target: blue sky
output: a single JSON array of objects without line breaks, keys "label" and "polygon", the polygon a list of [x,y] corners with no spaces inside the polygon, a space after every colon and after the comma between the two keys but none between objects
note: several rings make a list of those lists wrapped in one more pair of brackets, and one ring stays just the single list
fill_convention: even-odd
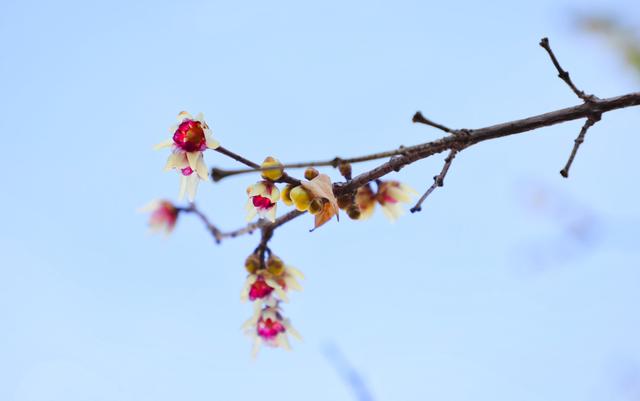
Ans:
[{"label": "blue sky", "polygon": [[[612,12],[628,24],[640,24],[640,13],[634,1],[442,2],[150,2],[49,2],[5,0],[0,6],[0,102],[5,114],[0,127],[5,142],[0,250],[0,400],[79,400],[351,400],[353,396],[322,350],[333,343],[359,372],[376,400],[631,400],[625,380],[640,369],[638,293],[640,274],[637,146],[638,108],[609,113],[591,130],[567,181],[559,175],[581,123],[574,122],[474,146],[458,156],[443,188],[432,195],[420,214],[407,216],[391,226],[381,214],[366,222],[340,221],[308,234],[312,219],[302,217],[276,232],[272,250],[305,273],[305,291],[292,297],[285,310],[305,339],[290,352],[266,349],[255,362],[250,357],[250,342],[238,329],[252,310],[238,298],[246,274],[241,264],[258,242],[254,235],[215,245],[197,220],[185,217],[169,239],[146,235],[146,217],[134,211],[153,198],[176,199],[178,177],[161,171],[167,154],[150,148],[166,137],[178,111],[204,112],[221,144],[257,161],[271,154],[287,162],[355,155],[436,139],[440,133],[409,121],[415,111],[453,127],[480,127],[576,104],[575,97],[559,79],[537,41],[545,35],[579,87],[603,97],[638,91],[639,79],[601,42],[576,30],[576,14]],[[198,203],[221,228],[236,228],[244,223],[245,189],[256,177],[245,176],[199,187]],[[406,168],[396,177],[422,192],[442,165],[442,156]],[[233,161],[208,153],[207,164],[232,168]]]}]

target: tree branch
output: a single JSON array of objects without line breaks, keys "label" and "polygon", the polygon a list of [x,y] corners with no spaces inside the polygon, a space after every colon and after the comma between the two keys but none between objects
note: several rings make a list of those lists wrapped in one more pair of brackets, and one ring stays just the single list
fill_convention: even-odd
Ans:
[{"label": "tree branch", "polygon": [[444,179],[450,167],[453,160],[458,152],[456,149],[452,149],[449,154],[445,159],[445,162],[441,171],[439,174],[433,177],[434,182],[420,198],[416,204],[409,210],[413,213],[421,211],[421,205],[432,192],[438,187],[442,187],[444,184]]},{"label": "tree branch", "polygon": [[593,95],[586,94],[584,91],[578,89],[574,84],[571,79],[568,71],[564,70],[560,65],[555,55],[550,47],[548,38],[541,38],[539,45],[545,49],[550,56],[551,60],[558,72],[558,77],[562,79],[571,89],[577,96],[585,102],[592,102],[598,98]]},{"label": "tree branch", "polygon": [[575,140],[571,153],[567,162],[564,168],[559,172],[563,177],[568,178],[569,170],[572,164],[577,153],[579,146],[584,142],[584,138],[589,128],[601,119],[601,114],[595,114],[588,117],[580,131],[579,135]]}]

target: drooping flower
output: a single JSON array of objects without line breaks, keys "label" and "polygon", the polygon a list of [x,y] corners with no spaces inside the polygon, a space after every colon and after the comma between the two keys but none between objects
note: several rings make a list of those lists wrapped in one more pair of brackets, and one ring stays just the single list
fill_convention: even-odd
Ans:
[{"label": "drooping flower", "polygon": [[157,232],[164,229],[166,234],[170,234],[174,228],[178,217],[179,211],[171,202],[164,200],[156,200],[141,208],[140,210],[144,212],[149,212],[151,213],[149,221],[149,225],[152,232]]},{"label": "drooping flower", "polygon": [[413,189],[405,184],[395,181],[381,181],[378,185],[378,191],[376,195],[376,199],[381,206],[384,213],[391,221],[394,221],[404,213],[401,203],[410,203],[413,196],[417,195],[417,192]]},{"label": "drooping flower", "polygon": [[248,201],[246,205],[248,221],[253,220],[257,214],[261,218],[265,218],[273,222],[275,221],[277,202],[280,197],[280,192],[273,182],[265,180],[252,185],[247,188]]},{"label": "drooping flower", "polygon": [[298,281],[304,278],[303,274],[296,268],[286,265],[278,256],[271,254],[264,265],[258,265],[259,259],[255,254],[251,254],[245,263],[245,267],[249,273],[241,292],[241,299],[244,301],[248,300],[252,301],[265,301],[273,297],[274,292],[280,300],[287,302],[288,300],[287,292],[290,290],[302,291],[302,287]]},{"label": "drooping flower", "polygon": [[203,153],[206,149],[215,149],[219,147],[219,142],[214,139],[210,129],[204,119],[202,113],[198,114],[195,118],[188,113],[183,111],[178,116],[178,124],[171,127],[172,138],[157,145],[153,148],[158,149],[172,147],[172,152],[165,166],[165,170],[176,169],[181,175],[181,181],[179,198],[182,199],[186,193],[190,201],[194,200],[197,189],[198,179],[207,180],[209,175],[207,166],[204,162]]},{"label": "drooping flower", "polygon": [[254,338],[253,352],[252,353],[255,358],[262,344],[272,347],[280,347],[289,350],[290,346],[288,335],[289,334],[301,341],[301,336],[292,326],[289,319],[283,317],[277,300],[271,299],[264,305],[256,304],[254,315],[242,325],[246,334]]}]

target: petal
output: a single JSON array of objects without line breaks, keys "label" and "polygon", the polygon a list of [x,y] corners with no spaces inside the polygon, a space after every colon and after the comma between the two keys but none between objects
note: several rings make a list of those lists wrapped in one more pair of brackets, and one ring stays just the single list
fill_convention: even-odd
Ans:
[{"label": "petal", "polygon": [[197,168],[198,159],[201,155],[201,152],[186,152],[186,154],[189,166],[190,167],[196,172]]},{"label": "petal", "polygon": [[193,118],[190,113],[189,113],[185,111],[181,111],[178,115],[177,117],[178,123],[180,123],[184,121],[185,119],[192,120],[193,120]]},{"label": "petal", "polygon": [[276,218],[276,211],[277,205],[274,205],[274,206],[270,208],[268,212],[266,214],[266,218],[273,223],[275,222]]},{"label": "petal", "polygon": [[199,112],[193,119],[194,121],[198,121],[202,123],[205,123],[204,116],[205,115],[201,112]]},{"label": "petal", "polygon": [[220,143],[216,140],[212,138],[214,137],[210,137],[206,139],[207,148],[212,149],[217,149],[220,145]]},{"label": "petal", "polygon": [[280,190],[276,187],[278,186],[273,185],[272,191],[269,197],[270,200],[275,203],[276,202],[280,199]]},{"label": "petal", "polygon": [[204,161],[204,158],[201,152],[199,159],[198,157],[196,172],[201,179],[206,181],[209,178],[208,169]]},{"label": "petal", "polygon": [[284,325],[288,333],[289,333],[295,338],[300,341],[302,341],[302,337],[298,331],[293,327],[287,319],[284,323]]},{"label": "petal", "polygon": [[245,207],[246,211],[247,209],[247,213],[246,220],[248,221],[252,221],[256,216],[257,212],[255,208],[252,203],[251,199],[249,199]]},{"label": "petal", "polygon": [[187,188],[188,198],[190,202],[194,202],[197,191],[198,184],[199,182],[197,176],[191,175],[185,178],[187,178]]},{"label": "petal", "polygon": [[181,168],[185,167],[184,164],[185,160],[184,158],[184,154],[179,152],[173,152],[169,157],[166,164],[165,163],[164,171],[168,171],[175,168]]},{"label": "petal", "polygon": [[159,150],[164,148],[171,147],[173,144],[174,143],[172,139],[169,139],[162,142],[155,145],[154,145],[153,149],[155,150]]},{"label": "petal", "polygon": [[178,200],[182,200],[184,197],[186,192],[187,182],[187,176],[180,175],[180,187],[179,191]]},{"label": "petal", "polygon": [[157,200],[153,200],[147,204],[142,207],[138,208],[137,211],[143,213],[151,212],[157,209],[161,201]]}]

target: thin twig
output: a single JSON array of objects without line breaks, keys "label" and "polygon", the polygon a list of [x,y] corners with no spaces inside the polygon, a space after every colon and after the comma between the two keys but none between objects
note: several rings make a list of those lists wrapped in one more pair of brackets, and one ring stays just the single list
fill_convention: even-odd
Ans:
[{"label": "thin twig", "polygon": [[570,168],[573,162],[579,148],[584,141],[585,136],[590,127],[591,127],[602,118],[600,114],[595,114],[588,117],[581,129],[579,134],[577,138],[575,139],[573,148],[565,166],[560,172],[563,177],[568,178]]},{"label": "thin twig", "polygon": [[578,89],[574,84],[571,79],[568,71],[564,70],[560,65],[554,53],[550,47],[548,38],[541,38],[539,45],[545,49],[550,56],[551,60],[558,72],[558,77],[562,79],[571,89],[577,96],[585,102],[592,102],[598,99],[593,95],[587,94],[583,91]]},{"label": "thin twig", "polygon": [[188,207],[179,207],[176,209],[180,212],[192,213],[193,214],[200,218],[207,228],[211,233],[218,244],[220,243],[222,238],[221,235],[221,231],[214,225],[210,221],[206,215],[196,207],[195,203],[191,203]]},{"label": "thin twig", "polygon": [[[276,166],[265,168],[261,168],[261,166],[221,146],[216,149],[216,151],[252,168],[249,169],[245,169],[244,172],[253,171],[262,171],[278,169],[282,167]],[[217,182],[229,174],[222,170],[214,167],[211,171],[211,175],[214,182]],[[275,182],[283,182],[295,185],[300,185],[300,180],[290,176],[288,174],[284,173],[282,177]]]},{"label": "thin twig", "polygon": [[411,213],[413,213],[421,211],[421,205],[432,192],[438,187],[442,187],[444,184],[444,180],[453,160],[458,152],[458,149],[451,149],[448,155],[445,159],[445,162],[441,171],[439,174],[433,177],[433,183],[427,190],[420,198],[415,205],[415,206],[410,209]]},{"label": "thin twig", "polygon": [[438,129],[450,134],[457,134],[458,132],[443,125],[432,121],[424,117],[420,111],[419,111],[414,114],[412,121],[415,123],[421,123]]}]

